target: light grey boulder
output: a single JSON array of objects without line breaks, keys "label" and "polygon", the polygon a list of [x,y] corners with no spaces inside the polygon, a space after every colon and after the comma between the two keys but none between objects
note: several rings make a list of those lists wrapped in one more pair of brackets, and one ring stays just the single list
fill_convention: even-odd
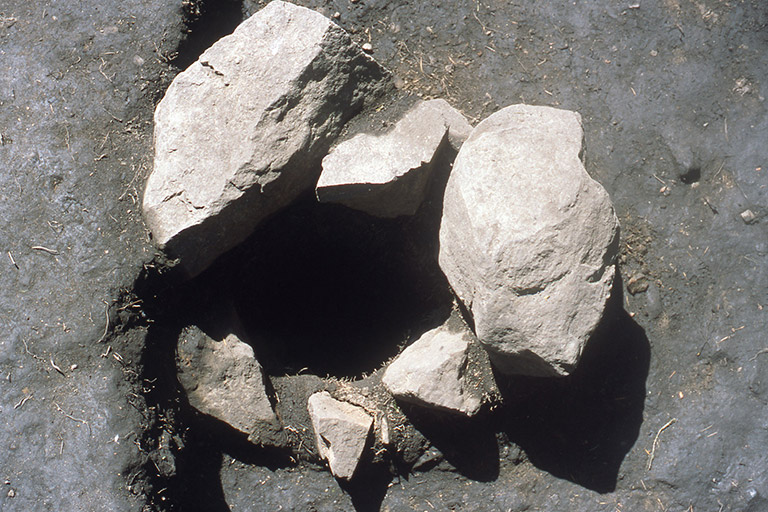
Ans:
[{"label": "light grey boulder", "polygon": [[323,391],[311,395],[308,400],[308,409],[315,434],[317,447],[319,455],[328,462],[331,471],[337,478],[349,480],[353,477],[366,446],[373,422],[373,418],[360,407],[334,399],[328,392]]},{"label": "light grey boulder", "polygon": [[[388,366],[383,375],[382,382],[389,392],[397,399],[422,406],[472,416],[476,414],[487,399],[498,392],[493,381],[490,363],[484,350],[478,346],[471,332],[466,329],[454,330],[444,325],[427,332],[409,346]],[[491,387],[485,385],[490,378]]]},{"label": "light grey boulder", "polygon": [[424,199],[435,162],[450,144],[459,146],[471,131],[471,127],[464,117],[443,100],[432,100],[418,102],[397,122],[392,130],[380,135],[362,133],[340,143],[323,159],[321,176],[316,186],[316,196],[320,202],[339,203],[378,217],[390,218],[414,214]]},{"label": "light grey boulder", "polygon": [[440,233],[439,264],[456,294],[472,317],[477,336],[489,352],[492,362],[503,372],[536,376],[567,375],[576,367],[584,346],[601,317],[613,283],[618,242],[619,225],[607,192],[587,174],[581,159],[583,133],[579,113],[547,107],[516,105],[502,109],[479,124],[461,148],[446,187]]},{"label": "light grey boulder", "polygon": [[282,445],[284,438],[280,423],[273,410],[265,385],[265,377],[251,347],[232,333],[220,341],[212,339],[195,326],[183,330],[177,345],[177,377],[188,398],[190,405],[202,413],[229,424],[233,428],[249,436],[249,440],[255,444],[277,446]]},{"label": "light grey boulder", "polygon": [[143,201],[143,213],[157,245],[178,262],[190,277],[203,271],[213,260],[245,239],[264,218],[285,206],[317,183],[319,163],[347,120],[360,110],[367,97],[377,94],[389,79],[389,74],[355,45],[345,31],[317,12],[282,1],[273,1],[203,53],[197,61],[176,77],[155,111],[155,147],[154,168],[147,181]]}]

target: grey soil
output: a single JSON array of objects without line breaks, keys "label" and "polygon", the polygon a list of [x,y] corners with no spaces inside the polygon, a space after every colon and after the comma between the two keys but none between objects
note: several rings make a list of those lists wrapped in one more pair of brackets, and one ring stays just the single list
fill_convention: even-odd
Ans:
[{"label": "grey soil", "polygon": [[[432,263],[435,200],[411,223],[373,223],[359,215],[328,236],[346,244],[364,235],[374,254],[354,253],[349,258],[374,259],[381,275],[365,276],[383,295],[358,291],[389,330],[359,331],[382,336],[373,354],[344,339],[330,354],[350,352],[343,363],[309,343],[283,354],[274,343],[266,360],[283,420],[292,427],[288,451],[254,448],[225,425],[193,413],[180,392],[173,373],[176,336],[192,322],[212,334],[230,329],[261,299],[246,284],[260,278],[245,263],[261,256],[255,242],[291,245],[275,233],[345,216],[344,212],[301,205],[266,227],[194,283],[177,284],[153,249],[140,215],[141,190],[152,163],[152,112],[171,79],[210,44],[264,4],[251,1],[122,0],[70,2],[0,0],[0,290],[0,510],[387,510],[768,511],[768,350],[763,335],[768,305],[768,121],[763,84],[768,77],[768,6],[759,1],[676,0],[629,2],[380,1],[297,2],[338,18],[356,41],[372,43],[374,57],[396,74],[400,94],[445,98],[475,123],[504,105],[521,102],[579,110],[585,125],[587,171],[609,191],[622,224],[621,276],[605,319],[574,376],[557,381],[498,377],[504,403],[473,421],[458,421],[403,407],[404,450],[396,456],[379,455],[356,481],[341,487],[317,461],[305,408],[307,396],[320,388],[340,389],[336,377],[369,377],[340,390],[355,396],[376,393],[377,368],[417,335],[449,314],[452,307]],[[301,291],[344,299],[337,282],[358,283],[359,276],[334,267],[336,279],[325,283],[294,274],[309,263],[299,258],[282,269],[301,308],[282,313],[294,316],[319,302]],[[326,340],[338,338],[338,321],[319,330]],[[270,335],[303,337],[275,322]],[[311,318],[325,319],[332,313],[318,307]],[[396,303],[405,293],[414,303]]]}]

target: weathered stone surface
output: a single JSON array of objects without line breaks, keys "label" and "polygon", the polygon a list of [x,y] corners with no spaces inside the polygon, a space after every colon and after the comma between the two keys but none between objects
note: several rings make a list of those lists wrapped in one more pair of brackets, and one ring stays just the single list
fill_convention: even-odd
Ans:
[{"label": "weathered stone surface", "polygon": [[479,410],[484,400],[496,389],[485,389],[483,377],[492,374],[487,354],[477,345],[471,332],[464,330],[459,331],[440,326],[423,334],[419,339],[405,349],[389,366],[384,372],[382,383],[397,399],[423,406],[474,416]]},{"label": "weathered stone surface", "polygon": [[435,114],[439,116],[448,128],[448,135],[449,143],[455,151],[459,150],[461,146],[471,134],[473,128],[464,116],[444,99],[432,99],[420,103],[416,107],[421,114],[429,116]]},{"label": "weathered stone surface", "polygon": [[446,188],[440,235],[439,263],[450,284],[473,318],[477,336],[488,350],[495,365],[502,371],[530,375],[563,375],[571,372],[579,360],[583,347],[599,321],[610,293],[615,271],[614,262],[618,246],[618,222],[606,191],[587,174],[580,158],[583,135],[580,116],[574,112],[545,107],[514,105],[501,110],[479,124],[460,150]]},{"label": "weathered stone surface", "polygon": [[323,391],[310,396],[308,402],[308,408],[316,438],[317,447],[320,456],[327,460],[332,473],[338,478],[348,480],[352,478],[364,451],[374,419],[361,408],[351,404],[334,399],[328,392]]},{"label": "weathered stone surface", "polygon": [[239,431],[249,435],[249,440],[257,444],[279,445],[282,441],[281,428],[266,391],[264,376],[261,366],[254,357],[253,349],[232,333],[221,341],[213,340],[196,327],[189,327],[182,332],[177,347],[177,375],[191,405],[200,412],[223,421]]},{"label": "weathered stone surface", "polygon": [[471,130],[471,126],[462,115],[443,100],[420,101],[409,110],[391,131],[381,135],[359,134],[339,144],[322,161],[323,170],[316,187],[316,195],[320,202],[340,203],[376,216],[388,218],[414,214],[424,198],[431,173],[440,151],[444,151],[449,143],[457,147],[465,140]]},{"label": "weathered stone surface", "polygon": [[318,13],[286,2],[274,1],[239,26],[232,35],[220,39],[173,82],[155,111],[155,165],[146,185],[143,203],[144,216],[157,245],[178,260],[189,276],[199,274],[218,256],[244,240],[262,219],[281,208],[315,184],[320,161],[347,120],[361,108],[365,99],[379,90],[388,79],[388,73],[360,50],[342,29]]}]

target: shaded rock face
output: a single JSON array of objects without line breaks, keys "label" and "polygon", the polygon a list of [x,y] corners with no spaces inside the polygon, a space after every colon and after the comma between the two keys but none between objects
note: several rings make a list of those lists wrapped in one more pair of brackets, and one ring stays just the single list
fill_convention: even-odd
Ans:
[{"label": "shaded rock face", "polygon": [[365,449],[370,431],[373,424],[373,418],[360,407],[334,399],[328,392],[323,391],[310,396],[308,400],[308,408],[316,438],[317,448],[320,456],[328,461],[331,472],[338,478],[348,480],[352,478]]},{"label": "shaded rock face", "polygon": [[360,50],[342,29],[314,11],[285,2],[274,1],[239,26],[232,35],[220,39],[173,82],[155,111],[155,166],[148,179],[143,200],[143,213],[157,245],[173,258],[178,258],[184,271],[192,277],[206,268],[213,260],[245,239],[262,219],[285,206],[316,183],[318,164],[347,120],[361,108],[366,97],[377,93],[388,80],[388,73]]},{"label": "shaded rock face", "polygon": [[427,102],[421,102],[412,108],[389,132],[382,135],[359,134],[339,144],[323,159],[321,175],[316,187],[318,201],[339,203],[375,216],[388,218],[414,214],[424,198],[434,162],[438,157],[438,152],[445,148],[448,126],[440,110],[433,106],[426,108]]},{"label": "shaded rock face", "polygon": [[177,347],[177,373],[179,382],[186,393],[190,404],[201,413],[211,416],[228,424],[235,429],[249,436],[249,440],[257,444],[279,445],[282,441],[280,422],[274,412],[265,387],[265,377],[251,347],[232,334],[219,341],[213,340],[196,327],[186,328],[180,337]]},{"label": "shaded rock face", "polygon": [[407,348],[388,366],[382,378],[382,382],[389,392],[398,399],[431,408],[461,413],[467,416],[474,416],[480,409],[484,401],[496,389],[485,389],[483,376],[490,376],[491,372],[487,356],[483,349],[476,345],[473,334],[467,330],[456,331],[443,325],[427,332]]},{"label": "shaded rock face", "polygon": [[608,195],[600,185],[588,176],[580,159],[583,135],[580,116],[574,112],[545,107],[514,105],[501,110],[480,123],[460,150],[446,188],[440,232],[439,264],[472,319],[477,336],[488,350],[495,365],[503,372],[537,376],[568,375],[578,362],[584,346],[600,319],[614,279],[619,226]]}]

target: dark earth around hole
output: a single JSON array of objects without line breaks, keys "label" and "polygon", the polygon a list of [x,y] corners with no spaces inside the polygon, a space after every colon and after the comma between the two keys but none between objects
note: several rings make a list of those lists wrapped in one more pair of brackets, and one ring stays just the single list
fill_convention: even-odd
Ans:
[{"label": "dark earth around hole", "polygon": [[[768,74],[768,7],[761,1],[668,0],[648,2],[351,1],[297,1],[337,19],[358,43],[371,42],[374,57],[396,74],[400,93],[447,99],[475,123],[501,107],[519,102],[573,109],[584,117],[587,171],[609,191],[622,225],[621,277],[605,319],[574,375],[562,380],[534,380],[497,376],[505,404],[467,423],[405,410],[421,433],[424,452],[412,473],[406,466],[398,477],[373,464],[357,482],[343,487],[307,452],[294,463],[284,453],[252,447],[221,425],[190,410],[175,381],[173,349],[183,327],[197,325],[211,336],[247,326],[246,301],[233,301],[215,269],[199,281],[176,285],[152,247],[140,213],[141,187],[152,165],[152,112],[173,77],[208,46],[266,3],[254,1],[114,0],[71,2],[1,0],[0,9],[0,245],[3,261],[0,271],[0,479],[0,510],[53,510],[576,510],[765,511],[767,507],[768,369],[764,330],[768,289],[768,233],[765,228],[768,121],[764,83]],[[325,384],[309,374],[290,386],[283,376],[309,365],[293,354],[273,356],[275,396],[284,394],[298,433],[305,426],[299,396]],[[417,240],[433,255],[434,214],[381,233],[381,240],[407,240],[386,264],[420,258]],[[445,316],[443,299],[433,299],[440,306],[432,316],[422,302],[414,324],[399,326],[393,351]],[[635,295],[618,292],[631,278],[642,275],[651,282],[646,291]],[[374,360],[361,362],[354,376],[371,371]],[[336,371],[330,356],[316,371]],[[747,225],[740,214],[749,208],[757,217]]]}]

